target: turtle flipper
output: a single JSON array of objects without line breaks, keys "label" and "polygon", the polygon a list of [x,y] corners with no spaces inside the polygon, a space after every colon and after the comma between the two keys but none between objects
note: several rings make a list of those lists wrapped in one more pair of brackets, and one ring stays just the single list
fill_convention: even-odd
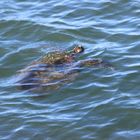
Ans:
[{"label": "turtle flipper", "polygon": [[49,65],[45,64],[35,64],[30,66],[29,66],[24,69],[23,69],[19,71],[18,72],[18,79],[16,83],[18,88],[21,89],[26,90],[34,88],[38,88],[40,86],[41,76],[45,73],[49,73],[53,68],[52,69]]},{"label": "turtle flipper", "polygon": [[114,69],[113,68],[112,64],[111,64],[108,62],[104,60],[100,59],[89,59],[91,60],[86,60],[82,61],[79,63],[79,67],[101,67]]}]

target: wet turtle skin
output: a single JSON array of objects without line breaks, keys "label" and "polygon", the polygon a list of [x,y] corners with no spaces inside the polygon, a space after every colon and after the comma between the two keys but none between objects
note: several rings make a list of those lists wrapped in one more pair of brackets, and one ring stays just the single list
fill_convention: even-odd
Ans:
[{"label": "wet turtle skin", "polygon": [[104,60],[100,59],[88,59],[90,60],[85,60],[80,62],[79,65],[79,67],[91,67],[95,66],[93,67],[98,66],[99,68],[99,66],[107,68],[114,69],[114,67],[112,66],[113,65],[108,62]]},{"label": "wet turtle skin", "polygon": [[[112,65],[110,63],[106,62],[101,59],[96,59],[82,60],[78,62],[75,63],[74,59],[76,54],[72,49],[71,51],[61,52],[53,52],[48,54],[39,60],[32,63],[32,65],[24,69],[19,72],[20,80],[18,81],[20,89],[29,89],[41,87],[51,87],[51,86],[55,89],[64,83],[70,81],[76,77],[81,70],[80,68],[85,67],[96,67],[94,66],[110,67],[111,69]],[[69,69],[67,67],[68,65]],[[79,54],[79,49],[78,52]]]}]

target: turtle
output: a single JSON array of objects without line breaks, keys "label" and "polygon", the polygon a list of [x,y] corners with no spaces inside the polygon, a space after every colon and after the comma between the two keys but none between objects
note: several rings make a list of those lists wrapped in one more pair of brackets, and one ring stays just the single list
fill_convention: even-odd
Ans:
[{"label": "turtle", "polygon": [[75,59],[76,55],[79,54],[83,53],[85,49],[82,45],[76,45],[73,49],[60,52],[59,51],[53,52],[51,52],[47,54],[38,60],[35,61],[30,64],[32,65],[30,65],[25,68],[21,70],[20,69],[19,75],[20,79],[16,82],[19,84],[20,89],[28,89],[26,90],[37,88],[48,87],[52,87],[56,89],[58,87],[60,87],[60,85],[71,80],[75,78],[82,69],[81,68],[85,67],[98,66],[100,65],[106,67],[112,67],[112,65],[111,64],[106,62],[101,59],[89,59],[77,61]]}]

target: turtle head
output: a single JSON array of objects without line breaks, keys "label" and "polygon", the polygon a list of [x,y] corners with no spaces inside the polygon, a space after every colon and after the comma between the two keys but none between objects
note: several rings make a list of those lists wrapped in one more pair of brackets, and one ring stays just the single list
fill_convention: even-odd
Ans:
[{"label": "turtle head", "polygon": [[84,47],[81,45],[76,45],[73,50],[73,52],[77,54],[77,53],[81,53],[84,52]]}]

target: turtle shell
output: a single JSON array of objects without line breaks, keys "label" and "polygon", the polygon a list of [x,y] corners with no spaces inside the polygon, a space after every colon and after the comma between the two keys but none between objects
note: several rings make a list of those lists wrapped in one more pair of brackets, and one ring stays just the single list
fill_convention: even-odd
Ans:
[{"label": "turtle shell", "polygon": [[50,64],[62,64],[67,63],[72,61],[74,57],[70,54],[68,54],[64,52],[60,53],[61,52],[53,52],[51,53],[50,53],[46,55],[42,58],[41,59],[39,62],[43,63],[47,64],[45,63]]}]

